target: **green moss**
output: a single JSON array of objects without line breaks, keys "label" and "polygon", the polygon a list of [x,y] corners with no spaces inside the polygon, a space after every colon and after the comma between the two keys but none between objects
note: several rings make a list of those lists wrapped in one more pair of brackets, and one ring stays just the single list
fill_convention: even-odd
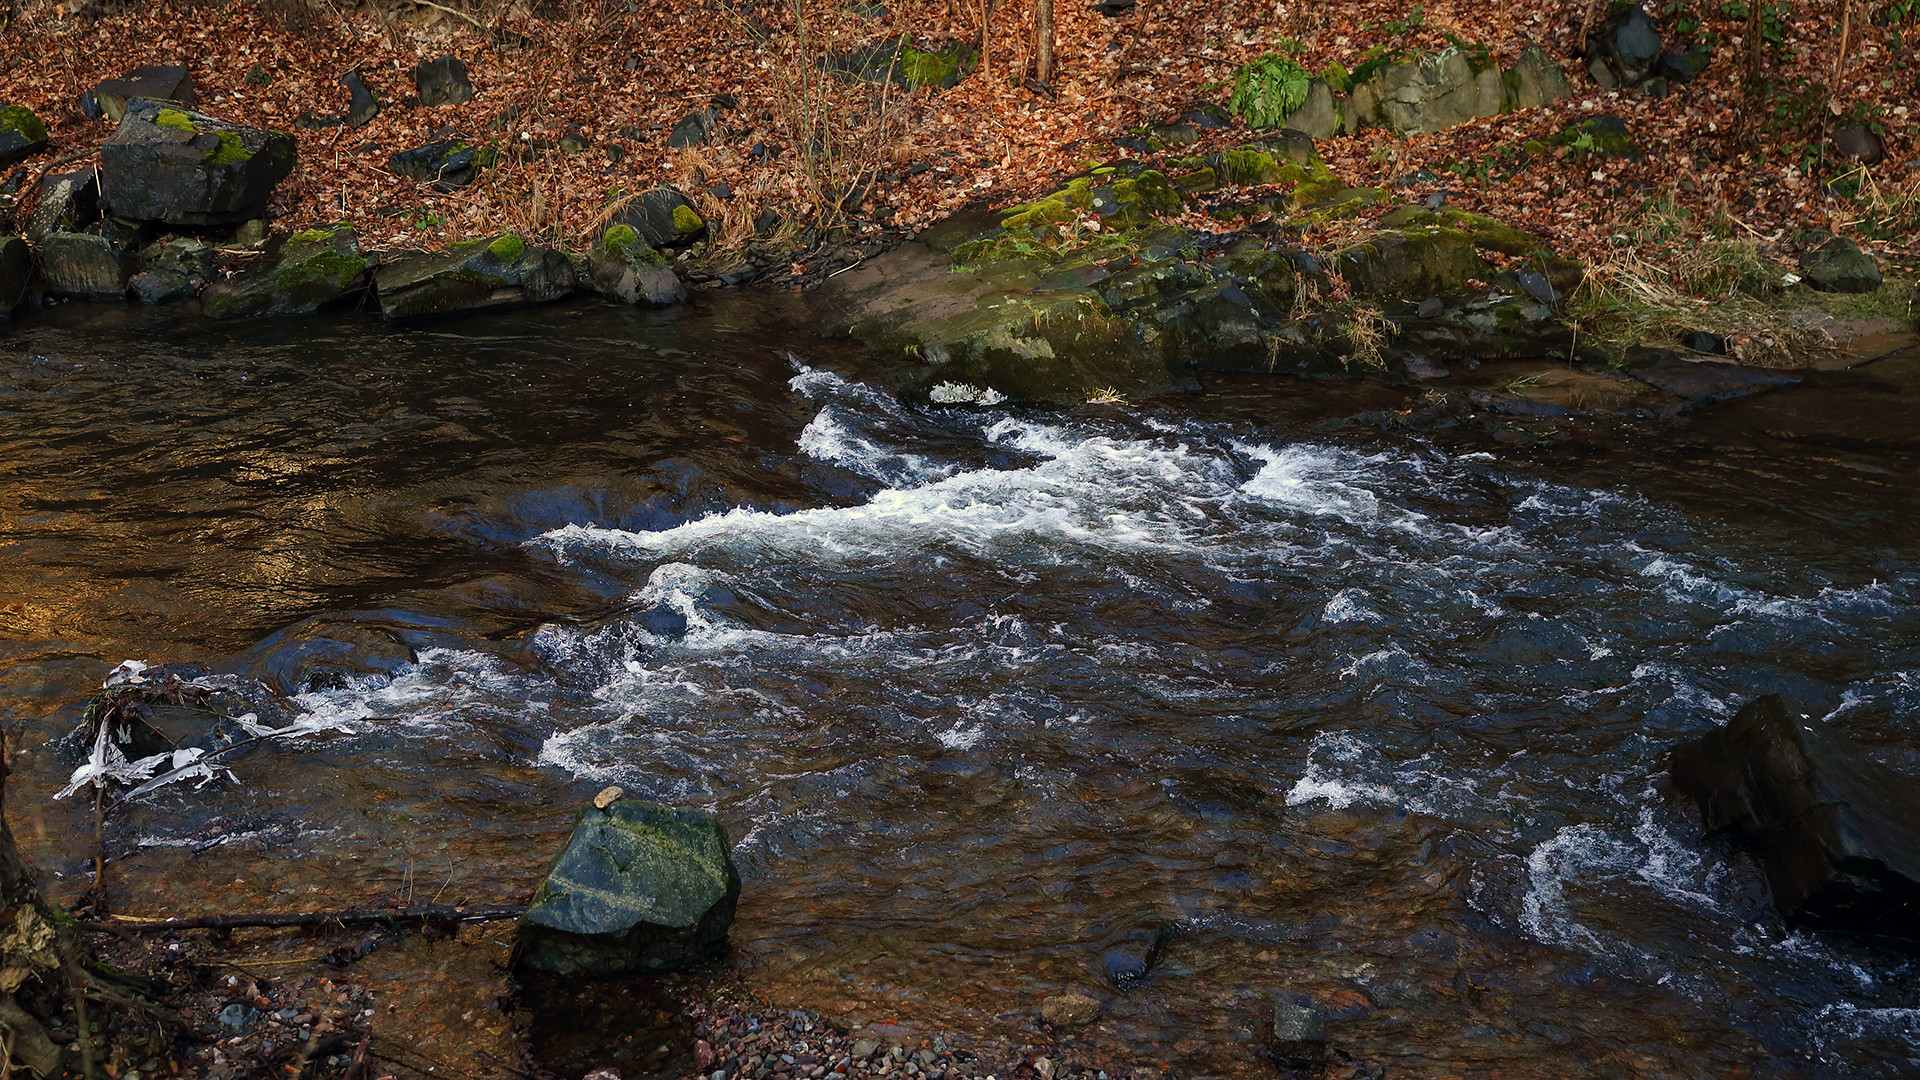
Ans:
[{"label": "green moss", "polygon": [[468,252],[480,246],[485,241],[478,239],[471,239],[451,243],[446,246],[446,252],[457,254]]},{"label": "green moss", "polygon": [[197,129],[189,115],[183,111],[172,109],[160,109],[153,120],[156,125],[185,132],[189,134],[197,134]]},{"label": "green moss", "polygon": [[219,145],[207,154],[204,163],[210,166],[221,166],[246,162],[252,158],[253,153],[245,148],[240,135],[232,131],[221,131],[217,133]]},{"label": "green moss", "polygon": [[610,248],[623,247],[636,242],[639,238],[637,232],[630,226],[623,224],[617,224],[608,228],[603,235],[603,243]]},{"label": "green moss", "polygon": [[1174,179],[1175,185],[1184,192],[1195,193],[1213,190],[1218,186],[1218,177],[1213,169],[1204,167],[1178,175]]},{"label": "green moss", "polygon": [[355,255],[331,250],[322,250],[281,268],[275,278],[275,289],[284,297],[298,305],[323,303],[346,289],[365,269],[365,260]]},{"label": "green moss", "polygon": [[603,234],[601,245],[605,250],[631,264],[664,264],[665,259],[641,238],[632,227],[622,224],[610,226]]},{"label": "green moss", "polygon": [[11,105],[0,109],[0,131],[14,131],[30,142],[41,142],[48,140],[48,133],[44,124],[36,114],[24,106]]},{"label": "green moss", "polygon": [[1230,183],[1252,185],[1279,182],[1279,174],[1282,168],[1271,154],[1255,149],[1235,149],[1225,151],[1222,155],[1222,171]]},{"label": "green moss", "polygon": [[1337,60],[1330,61],[1319,75],[1329,86],[1336,93],[1346,94],[1351,92],[1353,81],[1352,75],[1346,67]]},{"label": "green moss", "polygon": [[1313,180],[1300,184],[1292,194],[1291,201],[1295,207],[1305,207],[1319,202],[1339,193],[1345,187],[1336,180]]},{"label": "green moss", "polygon": [[674,226],[682,235],[690,235],[698,232],[705,228],[705,221],[691,206],[682,204],[674,208],[672,216]]},{"label": "green moss", "polygon": [[899,51],[898,62],[899,71],[910,87],[917,88],[928,86],[943,87],[956,77],[964,57],[962,53],[956,51],[947,53],[923,51],[904,44]]},{"label": "green moss", "polygon": [[525,251],[525,243],[518,235],[509,233],[496,238],[488,244],[487,249],[491,255],[503,262],[511,262],[520,258]]},{"label": "green moss", "polygon": [[290,243],[304,245],[323,243],[331,243],[335,237],[343,233],[351,235],[355,231],[351,225],[342,223],[308,229],[294,234],[289,239]]},{"label": "green moss", "polygon": [[1121,206],[1121,217],[1131,223],[1140,224],[1150,217],[1176,213],[1181,207],[1181,197],[1162,173],[1156,170],[1146,170],[1133,179],[1116,181],[1113,186],[1115,197]]},{"label": "green moss", "polygon": [[1438,216],[1447,225],[1470,232],[1476,248],[1514,255],[1526,255],[1548,247],[1541,238],[1483,215],[1454,210]]}]

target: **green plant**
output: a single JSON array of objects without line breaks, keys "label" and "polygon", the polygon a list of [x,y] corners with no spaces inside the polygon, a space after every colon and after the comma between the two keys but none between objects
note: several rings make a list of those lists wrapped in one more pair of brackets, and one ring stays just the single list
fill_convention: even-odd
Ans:
[{"label": "green plant", "polygon": [[1305,103],[1311,77],[1297,62],[1287,57],[1269,52],[1242,66],[1236,74],[1233,92],[1228,107],[1254,127],[1276,127]]}]

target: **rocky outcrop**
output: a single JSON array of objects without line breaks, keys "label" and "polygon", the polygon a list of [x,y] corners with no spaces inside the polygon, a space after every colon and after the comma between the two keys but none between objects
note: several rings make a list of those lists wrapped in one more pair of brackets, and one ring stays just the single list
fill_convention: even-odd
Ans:
[{"label": "rocky outcrop", "polygon": [[642,240],[630,226],[614,225],[607,229],[600,242],[587,255],[583,269],[584,286],[598,294],[627,304],[643,303],[667,305],[683,302],[687,294],[685,286],[660,254]]},{"label": "rocky outcrop", "polygon": [[465,186],[477,178],[479,171],[492,166],[497,155],[490,147],[476,147],[465,139],[442,139],[388,157],[388,167],[393,173],[431,185],[436,191],[449,192]]},{"label": "rocky outcrop", "polygon": [[514,961],[516,970],[603,977],[682,968],[723,948],[741,888],[725,826],[711,814],[618,796],[618,789],[610,789],[577,816],[574,832],[531,901],[520,923]]},{"label": "rocky outcrop", "polygon": [[203,309],[210,318],[228,318],[302,314],[354,299],[366,291],[369,261],[362,253],[353,227],[339,224],[306,230],[288,237],[268,264],[211,285],[202,294]]},{"label": "rocky outcrop", "polygon": [[642,192],[615,211],[610,224],[627,226],[633,230],[641,241],[656,249],[679,248],[691,243],[706,231],[706,224],[685,195],[671,187],[661,187]]},{"label": "rocky outcrop", "polygon": [[228,224],[262,217],[276,185],[293,171],[296,151],[293,137],[287,133],[233,124],[154,101],[131,99],[117,129],[101,148],[102,201],[112,214],[125,219],[180,225]]},{"label": "rocky outcrop", "polygon": [[33,269],[28,246],[24,240],[16,236],[0,235],[0,322],[9,319],[14,311],[24,303],[31,285]]},{"label": "rocky outcrop", "polygon": [[1502,70],[1484,53],[1453,46],[1440,50],[1413,54],[1382,63],[1371,63],[1337,86],[1320,77],[1309,81],[1305,102],[1285,119],[1282,125],[1320,139],[1375,126],[1403,134],[1427,133],[1516,110],[1535,108],[1571,95],[1571,87],[1559,66],[1539,46],[1527,46],[1510,69]]},{"label": "rocky outcrop", "polygon": [[567,256],[552,248],[528,245],[517,235],[508,234],[496,238],[455,245],[442,252],[409,256],[378,267],[373,276],[384,318],[399,320],[477,310],[545,303],[568,295],[573,289],[575,272]]},{"label": "rocky outcrop", "polygon": [[414,75],[420,103],[429,107],[458,104],[472,100],[474,92],[464,61],[455,56],[444,56],[416,66]]},{"label": "rocky outcrop", "polygon": [[0,105],[0,168],[10,167],[43,150],[49,145],[49,135],[44,123],[36,114],[26,107],[17,105]]},{"label": "rocky outcrop", "polygon": [[121,121],[129,102],[137,98],[152,101],[162,101],[182,106],[191,106],[197,103],[193,81],[187,67],[178,65],[151,65],[136,69],[123,76],[100,83],[91,92],[92,99],[102,115],[109,121],[117,124]]},{"label": "rocky outcrop", "polygon": [[1776,694],[1752,700],[1724,727],[1674,749],[1669,760],[1674,786],[1697,802],[1707,832],[1732,832],[1753,847],[1767,876],[1776,908],[1789,920],[1822,929],[1920,940],[1920,785],[1869,756],[1861,747],[1798,713]]},{"label": "rocky outcrop", "polygon": [[47,292],[56,297],[89,300],[118,300],[126,297],[134,260],[128,245],[95,233],[56,232],[48,235],[41,242],[42,272]]},{"label": "rocky outcrop", "polygon": [[1802,277],[1807,285],[1818,291],[1842,293],[1870,293],[1879,289],[1884,281],[1876,260],[1850,239],[1835,236],[1829,239],[1816,248],[1801,255],[1799,265]]}]

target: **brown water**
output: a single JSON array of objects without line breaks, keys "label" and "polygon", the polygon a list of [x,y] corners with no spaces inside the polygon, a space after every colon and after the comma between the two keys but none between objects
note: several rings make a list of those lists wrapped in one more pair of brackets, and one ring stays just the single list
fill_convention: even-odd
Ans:
[{"label": "brown water", "polygon": [[350,904],[387,895],[510,904],[529,892],[580,802],[601,786],[715,809],[730,823],[746,883],[732,963],[761,993],[905,1035],[1034,1042],[1038,998],[1073,987],[1108,1004],[1087,1051],[1205,1076],[1270,1074],[1253,1045],[1276,996],[1327,1009],[1336,1045],[1397,1075],[1892,1077],[1920,1072],[1920,973],[1903,954],[1780,928],[1753,865],[1699,832],[1660,778],[1665,751],[1761,693],[1780,691],[1920,775],[1920,362],[1896,359],[1687,421],[1546,452],[1404,437],[1338,418],[1399,406],[1406,393],[1372,386],[1233,379],[1198,397],[1069,413],[903,407],[844,345],[814,339],[797,304],[743,296],[658,315],[582,305],[397,330],[355,317],[228,326],[136,309],[65,307],[0,331],[0,695],[30,731],[11,806],[41,867],[78,883],[90,848],[88,809],[48,800],[76,763],[51,744],[121,659],[209,666],[267,720],[312,732],[231,762],[238,784],[169,788],[115,812],[108,830],[115,898],[144,913]]}]

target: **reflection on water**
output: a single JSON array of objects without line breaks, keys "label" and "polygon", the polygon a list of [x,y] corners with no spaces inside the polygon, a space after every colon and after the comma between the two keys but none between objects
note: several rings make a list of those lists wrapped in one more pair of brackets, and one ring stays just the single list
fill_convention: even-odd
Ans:
[{"label": "reflection on water", "polygon": [[[1275,995],[1318,1002],[1347,1052],[1417,1074],[1489,1070],[1576,1075],[1904,1075],[1920,1067],[1916,971],[1899,954],[1779,928],[1754,867],[1699,833],[1660,779],[1665,750],[1765,691],[1792,694],[1900,767],[1920,766],[1920,540],[1915,531],[1911,371],[1897,365],[1818,377],[1810,388],[1695,419],[1681,430],[1542,455],[1403,440],[1333,418],[1393,404],[1400,390],[1250,379],[1149,409],[1058,414],[899,405],[870,372],[777,301],[741,299],[666,315],[571,307],[409,331],[352,320],[230,327],[95,310],[12,329],[0,342],[0,690],[35,723],[25,785],[53,791],[69,766],[44,746],[121,657],[206,663],[315,735],[234,762],[245,784],[218,799],[172,790],[120,815],[112,839],[119,893],[154,911],[410,889],[508,903],[529,891],[579,801],[610,781],[637,795],[713,807],[732,825],[745,884],[734,962],[763,994],[895,1030],[1031,1041],[1039,996],[1078,988],[1108,1004],[1087,1048],[1206,1075],[1263,1073],[1249,1045]],[[80,872],[82,814],[37,806],[25,839],[50,870]]]}]

